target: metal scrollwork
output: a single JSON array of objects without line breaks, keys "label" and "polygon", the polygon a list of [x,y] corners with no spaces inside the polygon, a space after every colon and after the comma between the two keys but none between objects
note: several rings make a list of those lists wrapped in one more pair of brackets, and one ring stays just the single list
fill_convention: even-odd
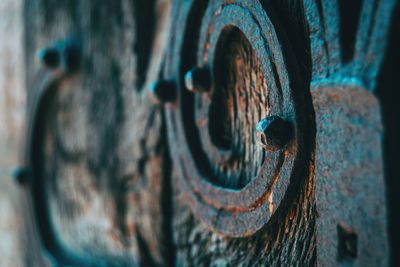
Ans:
[{"label": "metal scrollwork", "polygon": [[[251,235],[266,224],[279,207],[291,185],[295,188],[301,168],[306,168],[310,155],[308,147],[310,136],[305,135],[313,128],[310,118],[310,101],[306,99],[304,83],[298,82],[299,78],[296,64],[287,64],[288,57],[294,59],[289,42],[282,46],[282,40],[286,40],[284,29],[275,15],[273,9],[265,10],[258,1],[210,1],[206,7],[194,0],[188,14],[183,14],[173,27],[175,36],[181,36],[171,47],[171,55],[167,60],[164,74],[165,78],[177,80],[178,96],[173,107],[166,111],[172,156],[180,173],[180,180],[190,201],[194,213],[198,218],[217,232],[231,236],[239,237]],[[264,149],[257,141],[257,125],[263,118],[274,116],[287,123],[274,123],[275,131],[287,136],[284,142],[274,149]],[[186,29],[180,25],[185,20]]]}]

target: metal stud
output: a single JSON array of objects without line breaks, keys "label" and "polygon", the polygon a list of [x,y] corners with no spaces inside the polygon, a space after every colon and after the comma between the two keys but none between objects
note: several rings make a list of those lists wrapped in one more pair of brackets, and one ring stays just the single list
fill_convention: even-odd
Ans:
[{"label": "metal stud", "polygon": [[81,51],[80,47],[76,41],[70,40],[62,40],[64,41],[59,41],[50,47],[42,49],[39,53],[39,58],[43,61],[44,66],[52,70],[62,67],[65,71],[70,72],[77,70],[80,64],[81,58]]},{"label": "metal stud", "polygon": [[43,48],[39,53],[39,57],[44,65],[46,67],[50,69],[54,69],[58,67],[59,67],[61,61],[60,59],[60,55],[58,50],[54,48]]},{"label": "metal stud", "polygon": [[210,90],[211,82],[211,75],[210,71],[208,67],[195,67],[186,73],[184,79],[186,88],[191,92],[202,93],[208,92]]},{"label": "metal stud", "polygon": [[175,81],[171,80],[159,80],[157,81],[152,83],[150,87],[150,91],[153,92],[153,95],[157,102],[162,103],[168,103],[172,102],[176,99],[177,95],[177,90]]},{"label": "metal stud", "polygon": [[257,137],[258,141],[266,150],[271,151],[277,151],[281,149],[289,142],[292,137],[293,133],[292,125],[287,121],[277,116],[270,116],[265,118],[259,122],[256,129],[257,131]]},{"label": "metal stud", "polygon": [[70,72],[77,70],[80,64],[81,58],[81,53],[80,49],[77,44],[73,43],[74,42],[70,42],[68,43],[67,43],[63,51],[63,59],[65,66],[66,70]]},{"label": "metal stud", "polygon": [[30,173],[28,169],[27,168],[19,167],[14,170],[12,175],[15,180],[16,181],[20,184],[22,185],[26,184],[29,180],[30,176]]}]

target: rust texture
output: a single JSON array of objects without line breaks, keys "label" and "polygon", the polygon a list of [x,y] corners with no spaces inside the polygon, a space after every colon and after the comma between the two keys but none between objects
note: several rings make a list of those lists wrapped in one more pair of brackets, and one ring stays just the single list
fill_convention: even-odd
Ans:
[{"label": "rust texture", "polygon": [[[26,203],[35,213],[26,213],[31,233],[38,235],[25,245],[28,251],[40,237],[44,248],[51,254],[53,263],[89,266],[237,266],[387,266],[389,262],[386,201],[381,138],[383,134],[380,104],[374,93],[383,58],[394,0],[355,2],[347,5],[343,0],[270,1],[266,0],[125,0],[109,1],[27,0],[25,4],[26,40],[25,44],[28,91],[28,109],[26,155],[21,164],[29,170],[28,193],[35,197]],[[38,49],[66,39],[78,40],[82,50],[80,70],[71,75],[59,70],[57,57],[43,58],[51,70],[43,72],[35,55]],[[280,144],[267,150],[258,141],[257,125],[265,118],[279,118],[290,131]],[[33,263],[36,256],[26,254],[26,264]]]},{"label": "rust texture", "polygon": [[[313,93],[314,106],[316,107],[318,133],[317,133],[316,156],[316,195],[318,216],[317,225],[317,242],[320,265],[329,265],[338,260],[343,264],[350,263],[360,266],[388,266],[388,252],[387,215],[383,169],[381,136],[382,132],[382,125],[378,101],[370,92],[360,87],[350,85],[348,86],[338,86],[314,88]],[[342,248],[338,248],[341,234],[337,228],[342,223],[353,228],[358,240],[356,257],[342,257]]]},{"label": "rust texture", "polygon": [[[311,103],[305,81],[299,81],[298,68],[293,57],[293,65],[287,68],[274,62],[285,62],[284,56],[292,56],[292,48],[288,45],[283,53],[272,21],[259,2],[216,2],[210,2],[202,17],[196,18],[203,23],[196,29],[186,29],[181,26],[190,24],[178,22],[172,26],[176,31],[175,36],[183,36],[172,44],[169,50],[174,51],[175,46],[182,47],[183,52],[172,54],[164,73],[168,78],[175,77],[180,81],[179,88],[180,97],[176,102],[176,106],[166,111],[172,153],[184,187],[190,197],[195,216],[220,233],[238,237],[250,235],[260,229],[269,219],[279,206],[291,181],[295,181],[292,186],[309,176],[298,177],[308,172],[312,150],[313,128]],[[295,135],[288,146],[279,151],[265,151],[257,142],[256,126],[259,121],[268,115],[278,115],[290,121],[295,127]],[[209,93],[192,95],[184,86],[182,74],[196,65],[206,65],[211,71],[213,79]],[[190,18],[190,13],[199,8],[194,1],[184,12],[180,3],[180,16],[185,20]],[[193,61],[188,60],[187,53],[194,53]],[[280,26],[280,21],[275,17],[274,23]],[[281,32],[279,37],[283,39],[286,33]],[[198,38],[198,44],[191,43]],[[274,10],[268,10],[275,16]],[[296,78],[290,79],[290,73]]]}]

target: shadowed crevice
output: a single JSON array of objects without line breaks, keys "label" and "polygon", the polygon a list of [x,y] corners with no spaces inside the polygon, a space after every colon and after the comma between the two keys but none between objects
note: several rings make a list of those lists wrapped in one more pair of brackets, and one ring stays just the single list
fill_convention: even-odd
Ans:
[{"label": "shadowed crevice", "polygon": [[133,49],[134,53],[137,57],[136,68],[137,79],[136,80],[136,85],[137,91],[141,89],[145,81],[148,68],[150,60],[151,52],[153,45],[155,26],[157,19],[155,12],[155,0],[138,0],[133,2],[134,8],[135,30],[135,41]]},{"label": "shadowed crevice", "polygon": [[[341,57],[343,62],[347,62],[352,60],[354,54],[355,44],[357,32],[361,9],[362,4],[362,0],[354,0],[350,1],[342,0],[338,0],[338,9],[340,16],[340,37],[341,53]],[[362,30],[367,30],[366,28]]]}]

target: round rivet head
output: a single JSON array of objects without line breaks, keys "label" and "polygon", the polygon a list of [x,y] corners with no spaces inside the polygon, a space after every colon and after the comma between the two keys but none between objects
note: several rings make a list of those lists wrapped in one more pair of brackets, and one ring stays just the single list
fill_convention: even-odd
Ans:
[{"label": "round rivet head", "polygon": [[81,57],[81,53],[80,49],[77,45],[73,43],[69,43],[65,48],[63,52],[63,57],[65,66],[68,71],[73,71],[77,70],[80,64]]},{"label": "round rivet head", "polygon": [[151,84],[150,88],[149,88],[157,102],[162,103],[168,103],[172,102],[176,99],[177,95],[177,91],[176,84],[173,80],[159,80]]},{"label": "round rivet head", "polygon": [[39,54],[39,57],[46,68],[53,69],[59,67],[60,63],[61,60],[60,55],[58,50],[54,48],[44,48],[46,49],[42,49]]},{"label": "round rivet head", "polygon": [[210,71],[208,67],[195,67],[186,73],[184,79],[186,88],[191,92],[202,93],[208,92],[210,90],[211,82],[211,75]]},{"label": "round rivet head", "polygon": [[256,130],[257,130],[257,137],[258,141],[263,148],[269,151],[277,151],[285,147],[285,145],[289,142],[292,137],[293,133],[293,128],[290,122],[283,119],[277,116],[270,116],[263,119],[258,123]]},{"label": "round rivet head", "polygon": [[19,167],[14,170],[12,175],[15,181],[22,185],[26,184],[29,180],[30,174],[29,170],[25,168],[21,168]]}]

